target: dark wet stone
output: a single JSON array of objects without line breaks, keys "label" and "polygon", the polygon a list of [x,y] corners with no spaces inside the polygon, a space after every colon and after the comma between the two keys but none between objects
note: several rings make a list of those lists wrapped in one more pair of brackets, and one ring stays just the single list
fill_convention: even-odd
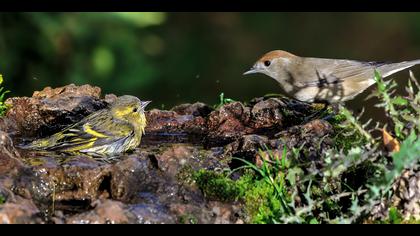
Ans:
[{"label": "dark wet stone", "polygon": [[198,116],[191,120],[187,120],[182,126],[182,130],[188,134],[192,136],[192,142],[194,142],[194,138],[196,140],[202,140],[205,135],[206,137],[208,130],[206,126],[206,119],[200,116]]},{"label": "dark wet stone", "polygon": [[1,125],[1,129],[13,136],[18,136],[31,137],[36,135],[38,130],[43,126],[47,125],[46,124],[38,109],[39,105],[39,101],[38,100],[26,97],[18,98],[20,97],[16,97],[7,99],[5,103],[10,105],[11,107],[6,114],[6,116],[0,119]]},{"label": "dark wet stone", "polygon": [[99,98],[101,93],[101,89],[99,87],[88,85],[77,86],[73,84],[71,84],[66,86],[55,88],[47,87],[45,88],[41,91],[36,91],[34,92],[32,97],[37,98],[42,98],[40,99],[46,98],[57,99],[61,100],[62,97],[70,97],[87,96],[91,96]]},{"label": "dark wet stone", "polygon": [[251,113],[249,107],[245,107],[242,103],[238,102],[233,102],[223,106],[219,109],[214,111],[209,115],[207,123],[208,128],[209,132],[206,142],[209,144],[216,146],[217,145],[225,145],[233,141],[242,135],[252,133],[253,129],[247,126],[251,119]]},{"label": "dark wet stone", "polygon": [[129,207],[129,211],[136,216],[136,223],[145,224],[172,224],[177,223],[174,216],[169,214],[168,209],[164,207],[158,205],[148,204],[138,204],[134,205],[130,205]]},{"label": "dark wet stone", "polygon": [[225,151],[225,155],[232,156],[249,159],[251,160],[255,157],[259,150],[265,150],[266,148],[270,148],[270,140],[265,136],[264,136],[252,134],[250,135],[245,135],[241,137],[237,140],[226,146]]},{"label": "dark wet stone", "polygon": [[[40,178],[41,182],[36,184],[36,189],[33,189],[31,193],[35,191],[39,202],[45,205],[51,204],[54,196],[55,206],[56,210],[72,211],[77,212],[88,210],[91,203],[99,199],[105,199],[110,198],[122,201],[127,203],[137,201],[139,192],[154,192],[156,188],[157,183],[163,179],[157,177],[153,165],[148,158],[137,158],[139,157],[126,158],[113,164],[109,164],[102,161],[98,161],[86,156],[74,156],[69,157],[65,160],[61,160],[56,157],[39,157],[34,160],[28,161],[35,176]],[[29,174],[24,177],[30,177]]]},{"label": "dark wet stone", "polygon": [[4,123],[0,127],[4,127],[7,132],[13,136],[29,138],[46,136],[82,119],[84,117],[95,111],[105,107],[107,103],[100,99],[100,88],[88,85],[78,86],[72,84],[66,86],[54,89],[48,87],[41,91],[35,91],[32,97],[21,97],[9,98],[4,102],[11,106],[6,115],[0,123]]},{"label": "dark wet stone", "polygon": [[19,171],[23,168],[24,168],[23,163],[19,160],[20,156],[20,155],[15,148],[14,149],[13,143],[9,135],[2,131],[0,131],[0,178],[7,176],[12,176],[17,175]]},{"label": "dark wet stone", "polygon": [[99,200],[92,204],[93,209],[87,212],[82,213],[71,216],[65,219],[65,223],[74,224],[120,224],[137,223],[136,217],[133,213],[129,211],[127,206],[121,202],[110,200]]},{"label": "dark wet stone", "polygon": [[258,97],[251,100],[250,103],[253,106],[259,105],[256,107],[268,108],[277,110],[280,109],[283,117],[283,126],[286,127],[297,125],[302,122],[304,118],[310,115],[315,111],[311,104],[292,99],[282,96],[267,96],[265,97]]},{"label": "dark wet stone", "polygon": [[39,197],[38,192],[39,187],[43,186],[42,181],[32,170],[21,161],[21,156],[15,149],[12,145],[12,142],[9,136],[3,132],[0,132],[0,185],[8,191],[18,194],[23,197],[28,199],[33,198]]},{"label": "dark wet stone", "polygon": [[45,187],[39,191],[45,191],[51,193],[43,200],[50,203],[52,202],[52,192],[54,192],[54,196],[56,209],[68,210],[73,207],[81,210],[88,208],[89,203],[101,197],[105,198],[109,196],[108,189],[103,187],[103,182],[106,182],[110,172],[109,165],[91,159],[91,158],[83,156],[76,156],[74,157],[68,157],[68,160],[62,161],[55,158],[48,157],[38,160],[40,163],[32,168],[36,175],[41,177],[45,186]]},{"label": "dark wet stone", "polygon": [[146,128],[146,133],[173,133],[180,132],[182,124],[193,119],[193,115],[180,115],[173,111],[163,111],[155,109],[146,112],[146,117],[148,121]]},{"label": "dark wet stone", "polygon": [[[319,160],[322,155],[323,151],[326,150],[332,146],[332,140],[331,136],[334,132],[332,125],[326,121],[317,119],[319,120],[313,120],[303,125],[297,125],[289,128],[277,134],[278,139],[272,140],[271,142],[271,146],[276,147],[282,147],[285,143],[290,151],[293,147],[298,148],[302,147],[305,152],[306,157],[304,161],[308,160],[313,161]],[[304,156],[303,152],[300,153]]]},{"label": "dark wet stone", "polygon": [[23,198],[19,196],[11,197],[9,196],[7,201],[0,205],[0,224],[34,224],[43,222],[39,215],[40,212],[36,205],[30,200]]},{"label": "dark wet stone", "polygon": [[196,170],[203,168],[213,169],[218,168],[223,168],[227,166],[223,161],[224,156],[221,156],[216,150],[212,149],[208,150],[187,144],[173,144],[163,149],[161,153],[156,154],[154,157],[157,161],[157,165],[159,169],[169,176],[175,177],[180,170],[186,166],[188,166]]},{"label": "dark wet stone", "polygon": [[280,100],[275,98],[269,98],[271,99],[261,101],[254,105],[251,111],[252,117],[253,128],[257,129],[261,129],[268,128],[279,130],[283,127],[283,122],[284,124],[283,118],[282,109],[284,109],[286,105]]},{"label": "dark wet stone", "polygon": [[35,176],[31,176],[30,181],[26,181],[20,176],[27,174],[34,174],[18,159],[19,155],[11,145],[11,139],[4,133],[0,131],[0,196],[2,201],[5,201],[0,204],[0,224],[16,224],[39,223],[43,222],[39,216],[40,211],[31,198],[33,197],[32,191],[33,187],[32,183],[39,184],[39,179]]},{"label": "dark wet stone", "polygon": [[77,214],[65,219],[65,223],[78,224],[153,224],[169,224],[176,223],[173,216],[169,215],[165,208],[149,204],[141,204],[127,205],[118,201],[108,200],[99,200],[92,204],[93,209],[88,212]]},{"label": "dark wet stone", "polygon": [[224,224],[243,223],[239,218],[241,209],[240,205],[235,203],[225,203],[210,201],[204,206],[200,206],[189,204],[178,204],[180,203],[171,204],[169,208],[170,213],[177,216],[177,223],[190,224]]},{"label": "dark wet stone", "polygon": [[171,109],[171,111],[175,111],[177,113],[181,115],[189,115],[205,117],[211,113],[214,109],[207,105],[203,103],[198,102],[193,104],[186,103],[188,104],[183,104],[176,106]]},{"label": "dark wet stone", "polygon": [[146,176],[150,179],[147,181],[155,181],[151,184],[148,184],[149,188],[139,190],[142,196],[136,202],[142,202],[146,201],[150,203],[161,204],[167,204],[170,202],[188,202],[192,204],[203,203],[204,199],[200,191],[195,185],[191,183],[193,172],[203,168],[210,169],[210,170],[228,168],[228,161],[224,159],[223,153],[219,150],[215,149],[206,150],[201,147],[195,146],[188,144],[168,144],[160,146],[159,150],[150,149],[142,151],[142,156],[147,156],[155,169],[154,169]]},{"label": "dark wet stone", "polygon": [[109,185],[110,193],[112,198],[118,200],[129,203],[136,203],[140,198],[139,193],[145,192],[152,193],[156,192],[159,184],[164,181],[151,161],[148,157],[144,158],[129,158],[119,162],[111,167],[111,171],[109,177],[109,183],[104,183]]},{"label": "dark wet stone", "polygon": [[148,124],[145,130],[147,134],[144,138],[145,143],[154,143],[155,140],[157,143],[168,142],[191,142],[195,143],[200,141],[207,132],[206,119],[200,116],[194,116],[190,114],[181,115],[174,111],[164,111],[155,109],[146,112],[146,117],[148,121]]},{"label": "dark wet stone", "polygon": [[333,132],[333,128],[331,124],[324,120],[313,120],[305,124],[291,127],[284,131],[280,132],[277,136],[281,139],[287,139],[291,146],[295,146],[300,144],[304,142],[310,142],[311,139],[318,139],[323,137]]}]

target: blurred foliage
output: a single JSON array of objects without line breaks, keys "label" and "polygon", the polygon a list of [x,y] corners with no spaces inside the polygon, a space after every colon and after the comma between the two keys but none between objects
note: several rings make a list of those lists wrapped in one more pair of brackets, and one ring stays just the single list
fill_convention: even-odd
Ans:
[{"label": "blurred foliage", "polygon": [[166,19],[166,15],[162,13],[46,13],[23,13],[21,14],[1,14],[0,19],[0,50],[3,58],[0,63],[1,71],[11,80],[6,83],[8,88],[16,95],[30,95],[35,90],[39,90],[46,86],[62,86],[70,83],[83,84],[88,83],[99,86],[106,92],[119,94],[128,93],[141,96],[143,89],[151,85],[151,82],[161,75],[154,62],[153,56],[162,52],[162,40],[149,30],[153,25],[161,25]]},{"label": "blurred foliage", "polygon": [[[5,91],[3,87],[0,87],[0,117],[2,117],[5,113],[6,112],[8,107],[4,102],[5,98],[5,94],[9,93],[11,91],[6,90]],[[0,86],[3,82],[3,77],[0,73]]]},{"label": "blurred foliage", "polygon": [[[170,107],[178,103],[200,101],[212,104],[218,104],[218,95],[223,92],[226,96],[242,101],[266,94],[280,92],[274,81],[263,75],[248,77],[241,76],[263,53],[275,49],[285,49],[298,55],[337,58],[348,58],[364,60],[387,60],[396,61],[420,58],[420,14],[416,13],[162,13],[153,12],[149,13],[0,13],[0,71],[7,79],[3,85],[11,91],[10,96],[30,96],[34,90],[39,90],[47,86],[62,86],[70,83],[81,84],[87,83],[101,87],[105,93],[130,94],[153,101],[152,107]],[[407,74],[400,73],[399,76],[407,78]]]}]

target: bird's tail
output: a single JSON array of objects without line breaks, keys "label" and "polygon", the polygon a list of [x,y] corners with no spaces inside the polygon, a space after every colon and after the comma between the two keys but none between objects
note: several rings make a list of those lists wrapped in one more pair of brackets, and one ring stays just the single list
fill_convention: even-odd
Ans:
[{"label": "bird's tail", "polygon": [[386,64],[379,66],[376,70],[383,76],[381,77],[386,77],[398,72],[409,68],[416,65],[420,64],[420,59],[418,60],[408,61],[396,63]]},{"label": "bird's tail", "polygon": [[42,148],[47,146],[44,140],[42,139],[38,140],[35,140],[31,142],[26,142],[16,145],[21,149],[29,149],[27,150],[33,149],[33,150]]}]

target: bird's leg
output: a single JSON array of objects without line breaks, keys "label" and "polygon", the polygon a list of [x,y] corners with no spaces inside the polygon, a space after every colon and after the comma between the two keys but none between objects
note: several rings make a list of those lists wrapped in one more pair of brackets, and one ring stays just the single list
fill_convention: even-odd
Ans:
[{"label": "bird's leg", "polygon": [[329,103],[327,101],[324,101],[320,103],[323,104],[323,108],[310,115],[306,117],[305,118],[303,122],[304,123],[308,122],[313,119],[315,118],[326,111],[328,108]]},{"label": "bird's leg", "polygon": [[340,106],[340,104],[338,103],[332,103],[334,104],[330,104],[332,108],[333,111],[332,112],[328,114],[324,117],[322,119],[327,121],[331,119],[335,116],[339,114]]}]

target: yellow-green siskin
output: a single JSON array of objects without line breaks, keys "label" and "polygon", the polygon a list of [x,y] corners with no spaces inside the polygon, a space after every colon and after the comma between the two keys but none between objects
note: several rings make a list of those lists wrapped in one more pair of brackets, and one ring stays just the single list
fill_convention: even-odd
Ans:
[{"label": "yellow-green siskin", "polygon": [[124,95],[119,97],[107,108],[94,112],[77,123],[69,126],[61,131],[46,138],[36,140],[29,144],[26,148],[39,150],[86,153],[104,155],[109,155],[121,153],[134,149],[139,145],[147,123],[144,111],[145,108],[151,101],[142,101],[136,97],[128,95]]}]

